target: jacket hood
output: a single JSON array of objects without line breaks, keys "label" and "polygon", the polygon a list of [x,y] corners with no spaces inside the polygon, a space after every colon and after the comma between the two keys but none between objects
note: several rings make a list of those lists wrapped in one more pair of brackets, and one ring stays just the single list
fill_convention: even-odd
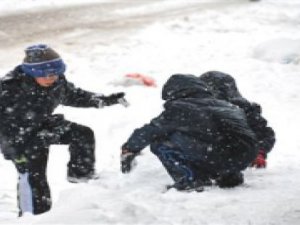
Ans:
[{"label": "jacket hood", "polygon": [[233,77],[227,74],[221,72],[215,71],[210,71],[203,74],[199,77],[201,81],[205,82],[208,87],[214,94],[216,98],[221,99],[227,100],[235,98],[242,98],[242,96],[238,90],[236,83]]},{"label": "jacket hood", "polygon": [[163,87],[162,94],[162,99],[165,100],[172,100],[180,98],[194,97],[201,98],[212,97],[212,93],[209,91],[205,83],[193,75],[181,74],[175,74],[170,77],[167,81]]}]

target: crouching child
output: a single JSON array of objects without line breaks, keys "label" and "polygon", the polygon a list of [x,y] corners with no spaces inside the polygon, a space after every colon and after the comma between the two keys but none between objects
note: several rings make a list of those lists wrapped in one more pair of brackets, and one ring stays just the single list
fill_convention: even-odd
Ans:
[{"label": "crouching child", "polygon": [[209,71],[199,76],[199,79],[204,82],[213,93],[215,98],[227,101],[239,107],[245,112],[248,123],[250,127],[254,132],[256,136],[257,140],[257,145],[259,149],[257,156],[251,163],[249,166],[257,168],[265,168],[267,165],[267,156],[272,150],[276,141],[275,132],[272,127],[269,126],[267,119],[262,116],[262,108],[260,104],[250,101],[243,97],[238,89],[235,79],[231,75],[218,71]]},{"label": "crouching child", "polygon": [[204,82],[197,77],[192,75],[187,75],[177,74],[170,77],[165,84],[162,91],[162,97],[165,102],[163,112],[149,123],[140,128],[136,129],[123,146],[121,152],[121,169],[123,173],[127,173],[131,171],[133,162],[135,158],[146,146],[150,145],[151,152],[156,155],[175,183],[168,188],[174,188],[180,191],[188,191],[192,190],[203,191],[205,185],[211,185],[213,179],[219,187],[234,187],[243,183],[244,180],[242,172],[255,158],[258,152],[256,136],[252,130],[248,125],[244,111],[238,107],[226,101],[216,99],[208,89]]}]

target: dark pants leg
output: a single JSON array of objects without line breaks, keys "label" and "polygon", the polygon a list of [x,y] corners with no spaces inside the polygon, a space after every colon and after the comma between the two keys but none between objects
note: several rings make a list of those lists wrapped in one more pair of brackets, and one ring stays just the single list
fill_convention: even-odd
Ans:
[{"label": "dark pants leg", "polygon": [[47,162],[48,156],[48,148],[39,148],[40,152],[35,154],[30,157],[27,157],[27,162],[15,164],[19,174],[18,187],[17,185],[18,197],[18,203],[20,211],[20,217],[23,213],[28,212],[34,214],[40,214],[50,210],[51,206],[51,198],[49,186],[47,182],[46,171]]},{"label": "dark pants leg", "polygon": [[191,181],[195,179],[195,172],[192,168],[190,164],[186,159],[185,157],[179,149],[173,148],[163,144],[154,144],[150,146],[151,151],[157,156],[162,163],[164,167],[175,182],[177,182],[181,180]]},{"label": "dark pants leg", "polygon": [[[69,144],[70,160],[68,164],[68,176],[77,178],[86,177],[94,174],[95,154],[95,141],[94,134],[93,130],[88,127],[83,126],[78,124],[69,122],[68,129],[64,129],[63,133],[60,137],[58,144]],[[60,128],[57,129],[60,130]]]},{"label": "dark pants leg", "polygon": [[40,142],[40,146],[46,146],[48,147],[52,144],[64,144],[69,145],[70,159],[68,166],[68,176],[77,178],[86,177],[94,173],[95,155],[95,142],[94,133],[92,129],[88,127],[62,119],[51,122],[49,122],[43,126],[43,129],[38,133],[41,138],[37,141]]},{"label": "dark pants leg", "polygon": [[27,163],[15,164],[19,173],[18,197],[21,214],[24,212],[30,212],[34,214],[39,214],[48,211],[51,206],[51,201],[50,190],[47,181],[46,172],[48,156],[48,149],[51,144],[69,144],[70,160],[68,164],[68,176],[83,177],[88,176],[94,173],[94,166],[95,158],[94,153],[95,145],[94,132],[89,128],[63,119],[50,122],[44,125],[42,129],[36,133],[35,137],[27,144],[25,150],[23,149],[24,154],[27,159]]}]

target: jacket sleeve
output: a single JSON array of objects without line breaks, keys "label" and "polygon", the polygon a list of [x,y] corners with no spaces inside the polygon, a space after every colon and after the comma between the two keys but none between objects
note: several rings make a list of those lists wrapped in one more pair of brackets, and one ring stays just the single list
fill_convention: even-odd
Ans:
[{"label": "jacket sleeve", "polygon": [[247,121],[250,127],[254,132],[258,141],[258,145],[259,149],[265,153],[265,155],[271,151],[275,143],[275,134],[274,130],[270,127],[269,128],[268,123],[266,119],[262,116],[262,112],[261,107],[259,104],[255,103],[251,103],[247,100],[243,98],[234,98],[229,101],[243,109],[246,115],[247,119]]},{"label": "jacket sleeve", "polygon": [[18,96],[18,92],[19,88],[14,85],[7,85],[15,81],[13,80],[5,80],[7,81],[0,80],[0,151],[4,156],[5,159],[12,159],[18,156],[21,152],[20,148],[14,147],[19,144],[23,144],[24,141],[26,141],[29,132],[20,132],[19,128],[22,124],[22,120],[16,120],[14,111],[8,107],[11,103],[15,101],[16,96]]},{"label": "jacket sleeve", "polygon": [[62,97],[61,104],[68,106],[77,107],[93,107],[97,108],[101,105],[101,101],[98,97],[96,93],[91,92],[78,88],[75,87],[74,84],[65,80],[64,85],[65,91]]},{"label": "jacket sleeve", "polygon": [[134,131],[131,135],[127,141],[122,147],[122,149],[124,149],[137,153],[139,152],[147,146],[152,143],[158,141],[166,139],[172,131],[172,129],[168,129],[167,127],[163,126],[162,127],[160,122],[164,120],[163,115],[160,115],[160,116],[154,119],[148,124],[146,124],[142,127],[134,130]]},{"label": "jacket sleeve", "polygon": [[250,108],[246,110],[247,119],[250,126],[252,128],[256,135],[258,140],[258,143],[260,150],[264,151],[266,155],[271,151],[275,143],[275,134],[274,130],[270,127],[269,128],[267,120],[261,115],[261,109],[260,105],[256,103],[252,103]]}]

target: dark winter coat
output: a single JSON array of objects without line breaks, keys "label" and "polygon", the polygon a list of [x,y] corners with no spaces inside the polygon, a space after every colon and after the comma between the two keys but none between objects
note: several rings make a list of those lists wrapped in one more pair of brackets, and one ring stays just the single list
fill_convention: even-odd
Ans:
[{"label": "dark winter coat", "polygon": [[248,125],[244,112],[239,108],[225,101],[215,99],[207,88],[205,84],[196,77],[191,75],[180,75],[178,74],[171,77],[163,87],[162,98],[167,101],[164,106],[164,111],[156,118],[141,128],[135,130],[134,132],[122,148],[127,149],[133,152],[139,152],[149,144],[164,143],[171,143],[171,145],[184,151],[188,158],[197,160],[205,160],[210,150],[207,146],[211,146],[213,154],[217,157],[226,164],[226,160],[233,158],[237,161],[242,161],[243,169],[255,158],[257,151],[255,147],[256,137]]},{"label": "dark winter coat", "polygon": [[37,130],[41,129],[41,127],[54,120],[63,119],[62,116],[52,115],[52,114],[56,107],[60,104],[68,106],[81,107],[98,107],[99,102],[94,93],[88,92],[78,88],[75,88],[73,84],[67,81],[64,76],[60,76],[58,81],[52,87],[43,87],[37,84],[33,78],[25,75],[19,66],[14,70],[1,79],[0,88],[0,143],[1,149],[6,158],[10,158],[22,151],[22,146],[32,138],[34,138]]},{"label": "dark winter coat", "polygon": [[204,81],[208,86],[213,93],[216,98],[228,101],[238,106],[245,111],[247,118],[248,123],[251,128],[255,133],[258,141],[258,145],[259,149],[263,151],[267,154],[273,148],[275,141],[275,133],[273,129],[269,127],[267,121],[261,114],[261,106],[256,103],[250,102],[241,95],[238,89],[235,81],[233,77],[227,74],[221,72],[215,71],[211,71],[201,75],[200,80]]}]

